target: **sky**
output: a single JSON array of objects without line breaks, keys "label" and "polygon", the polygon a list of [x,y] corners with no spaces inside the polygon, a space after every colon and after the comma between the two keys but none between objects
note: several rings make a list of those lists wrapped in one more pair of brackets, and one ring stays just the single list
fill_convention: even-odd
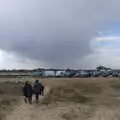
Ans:
[{"label": "sky", "polygon": [[21,69],[23,68],[28,69],[41,67],[50,68],[71,68],[78,69],[82,68],[85,69],[90,68],[94,68],[99,65],[104,65],[113,68],[120,68],[120,21],[120,1],[118,0],[57,0],[0,0],[0,69]]}]

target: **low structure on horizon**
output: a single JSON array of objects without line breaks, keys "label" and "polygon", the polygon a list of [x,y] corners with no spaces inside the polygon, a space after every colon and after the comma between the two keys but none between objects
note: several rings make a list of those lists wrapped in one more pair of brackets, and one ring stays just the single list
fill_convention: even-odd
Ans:
[{"label": "low structure on horizon", "polygon": [[120,76],[120,70],[113,70],[110,68],[103,66],[99,66],[94,70],[82,70],[66,69],[44,69],[42,68],[30,70],[0,70],[0,77],[42,77],[40,78],[47,77],[107,77],[111,76],[112,77],[116,77]]}]

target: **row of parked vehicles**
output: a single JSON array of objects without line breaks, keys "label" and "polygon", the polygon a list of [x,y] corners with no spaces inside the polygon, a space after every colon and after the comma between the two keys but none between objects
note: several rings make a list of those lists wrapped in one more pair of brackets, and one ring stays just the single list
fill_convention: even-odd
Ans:
[{"label": "row of parked vehicles", "polygon": [[120,77],[120,73],[112,70],[97,70],[89,71],[85,70],[82,70],[78,71],[65,71],[60,73],[62,74],[58,73],[60,74],[56,74],[56,77]]},{"label": "row of parked vehicles", "polygon": [[95,69],[97,70],[69,70],[71,69],[63,70],[45,70],[41,72],[38,71],[36,74],[33,75],[35,75],[43,77],[118,77],[120,76],[120,72],[112,70],[112,69],[104,67],[105,66],[100,66]]},{"label": "row of parked vehicles", "polygon": [[56,74],[56,77],[119,77],[120,75],[120,73],[119,72],[109,71],[88,71],[83,70],[76,72],[77,71],[65,72],[61,72],[60,74],[60,72]]}]

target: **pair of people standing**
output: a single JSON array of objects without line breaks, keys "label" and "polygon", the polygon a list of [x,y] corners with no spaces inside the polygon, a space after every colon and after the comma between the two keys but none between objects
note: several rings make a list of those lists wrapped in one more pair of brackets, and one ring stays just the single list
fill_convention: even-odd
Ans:
[{"label": "pair of people standing", "polygon": [[27,81],[26,81],[24,86],[23,89],[23,94],[25,98],[24,97],[25,103],[30,102],[28,103],[32,104],[32,95],[35,94],[36,102],[37,104],[39,100],[39,95],[42,95],[43,97],[44,93],[44,86],[38,81],[40,80],[36,80],[34,85],[32,88],[32,85]]}]

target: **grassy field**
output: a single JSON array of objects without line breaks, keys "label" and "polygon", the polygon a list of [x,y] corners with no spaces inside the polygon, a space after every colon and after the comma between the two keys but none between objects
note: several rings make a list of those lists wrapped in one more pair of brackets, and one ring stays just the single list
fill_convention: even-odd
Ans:
[{"label": "grassy field", "polygon": [[[40,80],[44,83],[45,87],[49,87],[49,90],[41,104],[40,103],[38,107],[44,106],[48,106],[45,108],[47,108],[46,112],[50,112],[51,114],[55,112],[56,119],[61,120],[120,120],[120,114],[119,116],[120,106],[120,82],[119,78],[79,78],[81,79],[76,78],[72,79],[72,78],[49,78]],[[35,79],[31,78],[27,78],[19,79],[21,80],[17,82],[19,83],[13,82],[17,80],[16,79],[9,79],[3,80],[1,77],[0,82],[1,80],[0,84],[0,120],[2,120],[6,114],[7,114],[12,110],[14,105],[18,104],[18,102],[21,98],[22,95],[21,90],[22,85],[25,80],[30,80],[32,83]]]},{"label": "grassy field", "polygon": [[[48,104],[56,104],[56,106],[61,106],[63,103],[64,107],[61,109],[64,111],[61,115],[62,118],[68,120],[73,120],[75,119],[84,120],[88,119],[93,120],[120,120],[120,114],[119,116],[120,106],[120,81],[118,77],[118,79],[110,78],[89,78],[85,79],[67,79],[65,80],[61,79],[57,80],[57,82],[53,80],[53,83],[48,95],[45,98],[43,102],[43,103]],[[66,110],[66,108],[69,108],[69,110]]]},{"label": "grassy field", "polygon": [[18,83],[20,84],[16,84],[15,82],[0,82],[0,120],[6,119],[5,118],[5,117],[8,113],[9,115],[9,112],[13,110],[13,106],[16,104],[18,104],[19,99],[22,94],[21,93],[21,85],[23,84]]}]

